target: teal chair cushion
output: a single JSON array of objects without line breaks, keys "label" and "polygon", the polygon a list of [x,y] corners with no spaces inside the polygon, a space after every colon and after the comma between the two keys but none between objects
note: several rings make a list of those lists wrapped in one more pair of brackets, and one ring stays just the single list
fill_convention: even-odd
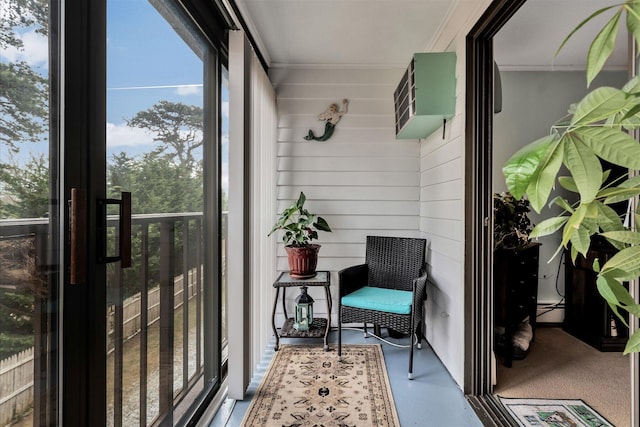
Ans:
[{"label": "teal chair cushion", "polygon": [[341,303],[343,306],[380,311],[385,312],[399,314],[410,314],[412,305],[412,292],[400,290],[366,286],[341,298]]}]

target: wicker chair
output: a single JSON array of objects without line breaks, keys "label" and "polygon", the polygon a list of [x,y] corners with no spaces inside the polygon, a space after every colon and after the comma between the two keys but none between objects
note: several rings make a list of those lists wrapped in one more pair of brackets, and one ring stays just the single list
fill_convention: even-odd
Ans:
[{"label": "wicker chair", "polygon": [[342,336],[342,323],[364,323],[365,338],[367,334],[367,323],[392,329],[401,333],[410,335],[409,367],[408,378],[413,380],[413,336],[417,335],[418,348],[422,347],[423,303],[426,298],[426,284],[425,257],[426,239],[373,236],[367,236],[365,264],[349,267],[339,272],[339,289],[338,356],[341,357]]}]

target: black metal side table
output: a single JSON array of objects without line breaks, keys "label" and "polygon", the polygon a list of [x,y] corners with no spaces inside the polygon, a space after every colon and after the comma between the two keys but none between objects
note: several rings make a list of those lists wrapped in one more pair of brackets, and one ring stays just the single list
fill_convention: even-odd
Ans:
[{"label": "black metal side table", "polygon": [[[272,318],[272,326],[275,338],[275,350],[278,351],[280,338],[319,338],[324,337],[324,350],[329,351],[327,340],[330,329],[332,305],[332,301],[330,289],[330,271],[318,271],[315,277],[307,279],[295,279],[290,276],[288,272],[282,272],[273,284],[276,291],[273,307]],[[320,286],[324,287],[326,297],[327,313],[327,318],[313,316],[313,322],[310,326],[308,331],[298,331],[293,326],[295,319],[288,317],[286,307],[286,289],[290,287],[303,287],[301,286],[312,287]],[[282,289],[282,306],[284,315],[286,319],[279,335],[275,323],[276,309],[281,287]]]}]

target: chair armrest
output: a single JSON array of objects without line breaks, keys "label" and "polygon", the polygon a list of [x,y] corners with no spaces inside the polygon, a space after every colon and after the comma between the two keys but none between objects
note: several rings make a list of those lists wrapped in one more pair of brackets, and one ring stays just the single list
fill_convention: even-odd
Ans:
[{"label": "chair armrest", "polygon": [[427,297],[426,291],[427,273],[424,269],[422,273],[419,278],[413,280],[413,297],[412,312],[414,317],[414,321],[424,321],[423,304]]},{"label": "chair armrest", "polygon": [[348,267],[338,272],[339,280],[339,296],[340,298],[353,292],[358,289],[363,287],[367,284],[368,274],[368,264],[362,264]]},{"label": "chair armrest", "polygon": [[413,280],[413,287],[414,303],[417,302],[422,303],[427,299],[426,288],[427,276],[427,272],[424,270],[419,278]]}]

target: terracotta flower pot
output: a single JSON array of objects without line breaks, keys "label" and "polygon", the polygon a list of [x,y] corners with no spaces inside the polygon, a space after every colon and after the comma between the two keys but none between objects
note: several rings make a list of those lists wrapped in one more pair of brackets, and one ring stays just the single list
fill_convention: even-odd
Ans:
[{"label": "terracotta flower pot", "polygon": [[288,260],[291,277],[298,279],[305,279],[314,277],[317,274],[316,271],[318,256],[318,252],[321,245],[315,244],[311,244],[304,247],[285,246],[288,256]]}]

